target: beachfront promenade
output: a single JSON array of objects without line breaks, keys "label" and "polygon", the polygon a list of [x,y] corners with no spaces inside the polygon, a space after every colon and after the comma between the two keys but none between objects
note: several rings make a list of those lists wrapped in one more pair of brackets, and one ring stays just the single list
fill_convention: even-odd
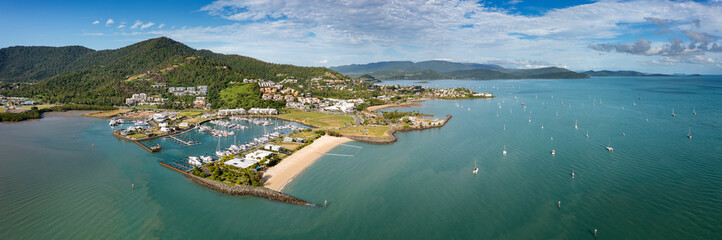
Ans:
[{"label": "beachfront promenade", "polygon": [[317,139],[311,144],[297,151],[285,158],[277,165],[268,169],[263,176],[265,182],[264,186],[270,189],[278,191],[282,191],[286,184],[293,180],[294,178],[313,163],[324,154],[337,146],[354,140],[343,137],[334,137],[326,135]]}]

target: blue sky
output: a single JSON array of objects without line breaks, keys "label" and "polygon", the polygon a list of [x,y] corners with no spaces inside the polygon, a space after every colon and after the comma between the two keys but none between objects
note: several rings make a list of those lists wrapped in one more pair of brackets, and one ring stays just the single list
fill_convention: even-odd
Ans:
[{"label": "blue sky", "polygon": [[136,1],[102,1],[92,2],[68,0],[64,1],[0,1],[0,31],[4,33],[0,40],[0,47],[41,45],[52,46],[80,45],[96,49],[114,49],[154,37],[167,36],[195,48],[249,56],[271,62],[311,66],[332,66],[394,60],[419,61],[437,59],[465,62],[491,63],[514,68],[527,68],[551,66],[565,67],[574,70],[634,70],[646,72],[722,74],[722,0],[695,1],[636,0],[630,1],[558,1],[524,0],[490,1],[424,0],[391,1],[383,0],[300,0]]}]

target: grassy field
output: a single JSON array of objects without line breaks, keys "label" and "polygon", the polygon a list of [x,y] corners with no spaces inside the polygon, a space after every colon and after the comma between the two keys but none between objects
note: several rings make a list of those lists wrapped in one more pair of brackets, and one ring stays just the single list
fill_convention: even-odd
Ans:
[{"label": "grassy field", "polygon": [[312,125],[324,128],[336,128],[345,126],[346,124],[350,124],[354,123],[353,117],[345,115],[335,114],[330,114],[315,112],[293,111],[279,115],[280,117],[300,121]]},{"label": "grassy field", "polygon": [[27,110],[31,110],[32,107],[37,107],[38,109],[49,108],[50,108],[54,106],[58,106],[59,105],[47,104],[41,104],[41,105],[23,106],[19,107],[19,109]]},{"label": "grassy field", "polygon": [[131,111],[133,110],[109,110],[111,111],[106,111],[95,113],[88,114],[87,116],[93,117],[106,118],[112,117],[119,114],[126,113]]},{"label": "grassy field", "polygon": [[[389,136],[388,131],[392,128],[389,126],[374,126],[368,127],[361,126],[357,127],[349,127],[338,130],[339,133],[347,135],[367,136],[370,137],[387,137]],[[368,135],[364,135],[363,130],[365,129],[369,130],[368,131]]]},{"label": "grassy field", "polygon": [[293,151],[297,149],[297,148],[302,145],[298,143],[279,143],[278,145],[284,148],[285,149],[289,149],[287,150]]},{"label": "grassy field", "polygon": [[127,137],[135,139],[138,139],[143,138],[148,136],[144,134],[133,134],[131,135],[127,135]]},{"label": "grassy field", "polygon": [[6,107],[0,107],[0,113],[4,113],[7,109]]},{"label": "grassy field", "polygon": [[189,117],[197,116],[202,114],[202,112],[198,111],[183,111],[185,112],[181,112],[176,115],[180,116],[184,116]]}]

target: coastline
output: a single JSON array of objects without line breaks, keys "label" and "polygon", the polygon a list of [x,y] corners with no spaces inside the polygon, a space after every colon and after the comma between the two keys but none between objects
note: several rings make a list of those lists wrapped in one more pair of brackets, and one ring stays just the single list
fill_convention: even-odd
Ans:
[{"label": "coastline", "polygon": [[375,106],[368,107],[366,110],[372,112],[373,112],[380,109],[396,107],[404,107],[402,108],[414,106],[415,107],[421,107],[423,106],[419,104],[414,102],[410,102],[412,103],[394,104],[387,104]]},{"label": "coastline", "polygon": [[287,183],[291,181],[324,154],[339,145],[354,140],[344,137],[334,137],[326,135],[317,139],[311,144],[297,151],[283,159],[278,165],[270,168],[264,173],[263,177],[265,181],[264,187],[281,192]]}]

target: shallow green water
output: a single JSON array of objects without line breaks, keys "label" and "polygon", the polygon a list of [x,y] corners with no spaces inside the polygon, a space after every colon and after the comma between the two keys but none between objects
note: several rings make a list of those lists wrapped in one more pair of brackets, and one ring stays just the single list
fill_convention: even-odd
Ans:
[{"label": "shallow green water", "polygon": [[[494,99],[425,101],[422,108],[401,108],[400,111],[418,110],[441,118],[448,113],[454,116],[444,128],[398,134],[399,141],[391,145],[352,144],[363,148],[339,146],[332,153],[351,154],[355,157],[324,156],[286,187],[286,193],[317,203],[329,200],[328,209],[295,206],[252,197],[226,196],[196,185],[177,173],[159,165],[159,161],[215,150],[217,141],[207,137],[203,146],[184,148],[157,140],[166,148],[161,154],[150,154],[136,145],[114,139],[106,121],[73,117],[52,117],[16,124],[0,123],[0,239],[75,239],[222,238],[367,239],[372,238],[395,239],[471,238],[494,239],[574,239],[593,238],[593,229],[599,229],[599,239],[719,239],[722,232],[722,156],[722,81],[719,77],[675,78],[626,78],[619,77],[576,80],[434,81],[419,86],[464,87],[496,93]],[[382,84],[410,84],[414,81],[391,81]],[[470,173],[476,162],[480,170],[478,176]],[[604,149],[610,139],[614,152]],[[693,139],[685,137],[691,126]],[[673,107],[678,116],[670,117]],[[501,155],[505,145],[508,155]]]}]

